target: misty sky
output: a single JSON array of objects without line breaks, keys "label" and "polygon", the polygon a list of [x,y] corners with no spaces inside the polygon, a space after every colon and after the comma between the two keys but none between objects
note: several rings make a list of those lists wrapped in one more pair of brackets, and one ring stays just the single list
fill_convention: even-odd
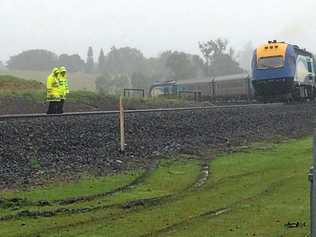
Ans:
[{"label": "misty sky", "polygon": [[156,56],[164,50],[171,49],[185,51],[191,53],[198,53],[197,42],[220,37],[227,37],[234,47],[240,47],[248,41],[252,41],[256,45],[271,39],[286,40],[316,52],[316,27],[314,27],[315,19],[316,0],[267,0],[263,1],[251,0],[123,0],[0,0],[0,28],[1,32],[0,43],[0,60],[6,61],[10,56],[27,49],[41,48],[51,50],[57,53],[78,53],[85,58],[87,47],[91,44],[97,53],[101,47],[107,51],[112,45],[137,47],[147,56]]}]

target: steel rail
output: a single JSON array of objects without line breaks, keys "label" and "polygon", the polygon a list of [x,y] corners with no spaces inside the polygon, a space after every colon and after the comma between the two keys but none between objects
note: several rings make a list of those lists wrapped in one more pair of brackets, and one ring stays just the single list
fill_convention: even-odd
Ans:
[{"label": "steel rail", "polygon": [[[135,113],[142,113],[165,112],[189,111],[200,110],[208,110],[223,109],[242,108],[273,107],[280,106],[284,103],[272,103],[270,104],[256,104],[234,105],[215,106],[201,107],[197,107],[177,108],[173,108],[151,109],[146,109],[128,110],[123,111],[128,114]],[[61,114],[47,114],[43,113],[25,114],[14,114],[0,115],[0,120],[18,119],[22,119],[45,118],[62,117],[81,116],[85,116],[104,115],[119,114],[119,111],[93,111],[89,112],[69,112]]]}]

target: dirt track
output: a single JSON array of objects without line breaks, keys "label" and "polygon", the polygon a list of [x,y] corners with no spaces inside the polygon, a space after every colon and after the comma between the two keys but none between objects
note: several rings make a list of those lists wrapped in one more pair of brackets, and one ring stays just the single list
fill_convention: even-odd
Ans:
[{"label": "dirt track", "polygon": [[[30,99],[26,99],[21,97],[0,97],[0,115],[11,114],[16,114],[37,113],[45,113],[47,110],[48,105],[44,102],[42,103]],[[97,109],[96,108],[92,106],[67,102],[65,105],[65,111],[68,112],[93,111]]]}]

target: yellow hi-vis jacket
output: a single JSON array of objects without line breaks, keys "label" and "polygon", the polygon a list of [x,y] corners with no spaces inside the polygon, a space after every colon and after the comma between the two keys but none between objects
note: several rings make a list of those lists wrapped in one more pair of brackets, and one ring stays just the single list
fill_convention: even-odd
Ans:
[{"label": "yellow hi-vis jacket", "polygon": [[59,92],[61,99],[65,99],[67,94],[69,93],[69,89],[67,75],[66,73],[63,77],[60,73],[58,77],[59,85]]},{"label": "yellow hi-vis jacket", "polygon": [[57,75],[56,77],[53,73],[49,75],[47,79],[47,85],[46,83],[47,89],[47,101],[59,101],[61,100],[59,86],[59,81]]}]

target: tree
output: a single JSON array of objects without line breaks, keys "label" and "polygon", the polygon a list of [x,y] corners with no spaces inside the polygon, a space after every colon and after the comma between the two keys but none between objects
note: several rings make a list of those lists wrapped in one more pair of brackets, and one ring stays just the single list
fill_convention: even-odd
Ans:
[{"label": "tree", "polygon": [[123,74],[111,75],[107,73],[103,74],[105,75],[99,76],[96,80],[96,88],[99,93],[116,94],[121,94],[123,88],[131,87],[130,86],[129,78],[128,76]]},{"label": "tree", "polygon": [[92,73],[94,70],[94,59],[93,48],[90,46],[88,49],[87,57],[86,68],[86,72],[88,73]]},{"label": "tree", "polygon": [[183,52],[173,51],[168,50],[164,52],[156,59],[152,59],[152,64],[151,66],[154,72],[150,77],[160,77],[160,80],[181,80],[201,78],[205,76],[205,66],[203,60],[200,56],[196,55],[188,54]]},{"label": "tree", "polygon": [[227,48],[228,43],[229,42],[225,39],[218,38],[218,39],[205,42],[199,43],[199,47],[207,63],[207,65],[211,65],[214,61],[216,57],[224,54]]},{"label": "tree", "polygon": [[101,73],[105,73],[106,69],[106,60],[105,55],[103,49],[101,49],[100,52],[98,60],[98,71]]},{"label": "tree", "polygon": [[47,50],[37,49],[33,49],[35,50],[28,50],[21,53],[17,55],[10,57],[10,59],[7,63],[9,69],[18,70],[34,70],[43,71],[52,70],[50,69],[58,64],[58,56],[54,53]]},{"label": "tree", "polygon": [[204,43],[199,43],[199,47],[204,58],[206,62],[208,76],[219,76],[240,73],[244,70],[240,68],[238,63],[235,58],[235,53],[232,47],[228,49],[228,42],[226,39],[222,39],[218,38],[219,39],[208,41]]},{"label": "tree", "polygon": [[197,78],[201,78],[205,77],[206,67],[203,60],[200,56],[196,55],[189,54],[182,52],[168,50],[160,54],[158,58],[151,58],[146,60],[146,66],[144,71],[144,75],[148,78],[148,80],[152,83],[156,81],[179,80],[193,79]]},{"label": "tree", "polygon": [[148,69],[149,67],[148,74],[153,78],[155,78],[154,81],[161,81],[170,80],[170,74],[171,74],[170,70],[167,66],[167,61],[170,56],[171,56],[172,52],[171,49],[160,54],[158,58],[152,58],[148,60],[147,61]]},{"label": "tree", "polygon": [[195,71],[195,74],[197,78],[205,78],[203,77],[207,76],[207,64],[206,66],[202,58],[198,55],[192,55],[191,58],[191,62]]},{"label": "tree", "polygon": [[148,90],[153,83],[151,79],[151,78],[145,76],[143,73],[139,72],[136,72],[132,74],[131,79],[131,83],[133,88],[139,89],[143,89]]},{"label": "tree", "polygon": [[84,69],[85,64],[84,60],[82,60],[80,56],[77,54],[71,55],[63,54],[59,56],[58,64],[61,66],[65,66],[66,67],[68,71],[73,72],[83,71]]},{"label": "tree", "polygon": [[195,78],[196,76],[195,68],[194,68],[188,55],[182,52],[178,52],[176,51],[170,54],[166,62],[166,67],[168,68],[171,73],[171,76],[170,74],[172,80],[183,80]]},{"label": "tree", "polygon": [[107,73],[105,73],[101,76],[97,77],[95,83],[97,92],[102,94],[106,93],[109,87],[110,82],[112,79],[111,75]]},{"label": "tree", "polygon": [[119,93],[121,93],[122,89],[130,87],[130,80],[128,75],[124,74],[118,74],[113,77],[113,85],[115,90],[114,90],[116,94]]},{"label": "tree", "polygon": [[240,68],[238,62],[237,62],[228,54],[222,54],[224,55],[217,56],[215,60],[211,66],[210,64],[210,70],[213,74],[215,76],[222,76],[227,75],[236,74],[244,72],[244,70]]},{"label": "tree", "polygon": [[106,69],[108,73],[113,74],[123,74],[130,75],[135,72],[140,72],[144,70],[145,64],[145,58],[140,50],[134,48],[126,47],[117,49],[115,46],[113,46],[107,56],[106,65]]}]

